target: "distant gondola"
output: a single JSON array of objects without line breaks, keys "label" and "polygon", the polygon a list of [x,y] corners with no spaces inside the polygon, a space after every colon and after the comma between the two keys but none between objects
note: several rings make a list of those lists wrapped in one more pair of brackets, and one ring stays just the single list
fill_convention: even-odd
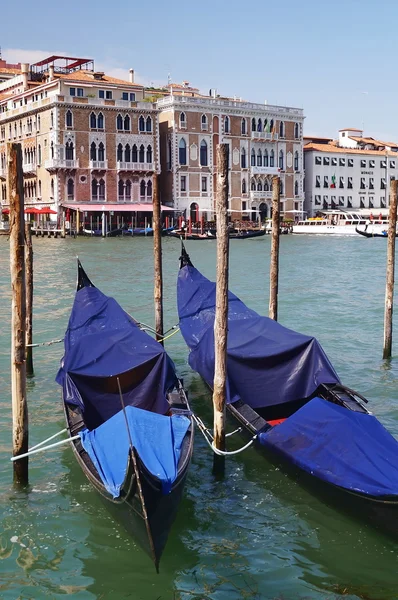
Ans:
[{"label": "distant gondola", "polygon": [[162,346],[145,332],[119,305],[114,299],[106,296],[92,284],[79,261],[77,290],[65,338],[65,351],[56,380],[62,387],[65,416],[70,437],[80,435],[72,444],[75,456],[85,475],[106,502],[109,508],[152,558],[157,568],[181,499],[193,448],[193,424],[186,395],[181,382],[176,375],[174,365]]},{"label": "distant gondola", "polygon": [[[385,230],[380,233],[374,233],[363,230],[358,230],[360,229],[356,228],[356,232],[362,236],[368,238],[388,238],[388,232],[389,231]],[[395,237],[398,237],[398,233],[396,233]]]},{"label": "distant gondola", "polygon": [[[323,350],[315,338],[287,329],[271,319],[258,315],[229,291],[227,358],[227,409],[263,449],[299,471],[299,477],[307,477],[328,488],[328,498],[332,493],[344,496],[344,503],[355,498],[355,504],[365,508],[367,515],[378,513],[391,532],[398,533],[398,442],[366,408],[367,400],[360,394],[343,385]],[[212,388],[215,364],[214,322],[216,286],[194,268],[183,246],[177,288],[177,295],[180,330],[190,350],[189,364]]]},{"label": "distant gondola", "polygon": [[[213,240],[217,239],[216,233],[213,229],[212,231],[207,231],[204,233],[191,233],[179,231],[175,231],[170,234],[173,236],[180,236],[183,240],[194,241],[198,241]],[[265,236],[266,232],[265,230],[261,230],[253,231],[249,230],[239,231],[234,230],[229,232],[229,240],[239,239],[240,240],[256,238]]]}]

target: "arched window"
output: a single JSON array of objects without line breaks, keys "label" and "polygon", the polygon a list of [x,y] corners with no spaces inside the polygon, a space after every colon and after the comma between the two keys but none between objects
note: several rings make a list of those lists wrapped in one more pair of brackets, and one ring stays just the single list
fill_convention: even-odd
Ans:
[{"label": "arched window", "polygon": [[41,197],[42,193],[42,184],[40,179],[38,183],[39,197]]},{"label": "arched window", "polygon": [[93,111],[90,115],[90,128],[92,129],[96,129],[97,127],[97,120],[96,116],[94,112]]},{"label": "arched window", "polygon": [[285,132],[284,123],[282,120],[279,125],[279,137],[284,138],[285,136]]},{"label": "arched window", "polygon": [[90,160],[92,161],[96,161],[97,159],[97,150],[95,142],[92,142],[90,146]]},{"label": "arched window", "polygon": [[69,178],[67,182],[67,195],[68,201],[74,200],[74,180],[71,178]]},{"label": "arched window", "polygon": [[251,166],[255,166],[256,164],[256,156],[254,148],[251,151]]},{"label": "arched window", "polygon": [[264,186],[264,191],[269,191],[269,184],[267,179],[265,179]]},{"label": "arched window", "polygon": [[275,165],[274,163],[275,163],[274,151],[273,148],[270,152],[269,162],[269,166],[272,167],[276,166]]},{"label": "arched window", "polygon": [[296,151],[294,157],[294,170],[297,171],[299,170],[299,155],[298,151]]},{"label": "arched window", "polygon": [[241,134],[244,135],[246,134],[246,119],[243,118],[241,122]]},{"label": "arched window", "polygon": [[295,196],[298,196],[299,194],[299,186],[298,181],[295,181],[295,185],[294,190]]},{"label": "arched window", "polygon": [[230,121],[228,116],[225,116],[224,121],[224,131],[225,133],[229,133],[230,131]]},{"label": "arched window", "polygon": [[117,160],[118,162],[122,162],[123,160],[123,147],[121,143],[119,143],[117,149]]},{"label": "arched window", "polygon": [[246,168],[246,151],[244,147],[242,147],[241,152],[241,168]]},{"label": "arched window", "polygon": [[104,129],[104,117],[102,113],[99,113],[97,121],[97,128],[100,129]]},{"label": "arched window", "polygon": [[39,165],[41,164],[42,160],[42,153],[41,146],[39,143],[38,148],[38,161]]},{"label": "arched window", "polygon": [[262,185],[262,181],[260,179],[257,184],[257,191],[262,191],[263,187]]},{"label": "arched window", "polygon": [[270,132],[274,133],[274,121],[275,120],[271,119],[269,129],[270,127]]},{"label": "arched window", "polygon": [[144,145],[141,145],[139,149],[139,161],[140,163],[144,163],[145,161],[145,150]]},{"label": "arched window", "polygon": [[123,119],[121,115],[119,113],[117,116],[116,123],[116,127],[119,131],[123,129]]},{"label": "arched window", "polygon": [[205,140],[202,140],[200,146],[200,165],[203,166],[207,166],[208,164],[208,148],[207,144]]},{"label": "arched window", "polygon": [[54,157],[54,145],[52,140],[50,147],[50,151],[51,159],[55,158]]},{"label": "arched window", "polygon": [[148,163],[152,163],[152,148],[150,144],[147,148],[146,158],[146,162]]},{"label": "arched window", "polygon": [[146,194],[148,198],[151,198],[152,196],[152,181],[148,181],[147,186],[147,194]]},{"label": "arched window", "polygon": [[266,119],[264,119],[264,130],[266,133],[268,125],[268,120]]},{"label": "arched window", "polygon": [[281,150],[280,149],[279,156],[279,169],[284,170],[284,152]]},{"label": "arched window", "polygon": [[260,119],[258,119],[257,127],[257,131],[260,132],[262,131],[262,120]]},{"label": "arched window", "polygon": [[203,130],[207,130],[208,128],[208,124],[207,117],[204,113],[201,118],[201,129]]},{"label": "arched window", "polygon": [[185,165],[187,164],[186,147],[186,143],[184,139],[182,137],[179,143],[179,164],[181,165]]},{"label": "arched window", "polygon": [[130,131],[131,126],[130,123],[130,116],[128,115],[126,115],[124,119],[124,130],[126,131]]},{"label": "arched window", "polygon": [[282,179],[280,179],[280,195],[284,195],[284,183]]},{"label": "arched window", "polygon": [[294,136],[297,140],[299,137],[299,127],[298,123],[295,123],[294,130]]},{"label": "arched window", "polygon": [[40,126],[41,120],[40,115],[38,115],[37,120],[37,128],[38,132],[40,130]]},{"label": "arched window", "polygon": [[[51,127],[54,127],[54,115],[52,110],[50,113],[50,121]],[[22,126],[20,122],[20,129],[22,133]]]},{"label": "arched window", "polygon": [[128,179],[125,183],[125,197],[126,201],[131,201],[131,193],[132,185],[130,180]]},{"label": "arched window", "polygon": [[66,113],[66,120],[65,118],[66,123],[66,127],[68,127],[72,128],[73,126],[73,116],[71,111],[69,109]]},{"label": "arched window", "polygon": [[259,149],[257,155],[257,166],[261,167],[262,165],[262,154],[261,149]]},{"label": "arched window", "polygon": [[66,160],[73,160],[74,158],[74,146],[72,142],[67,142],[65,148],[65,156]]},{"label": "arched window", "polygon": [[256,183],[254,179],[251,179],[251,191],[255,191],[256,189]]},{"label": "arched window", "polygon": [[99,200],[105,200],[105,181],[102,179],[100,179],[98,187],[99,196]]},{"label": "arched window", "polygon": [[242,181],[242,194],[246,194],[246,181],[244,178]]},{"label": "arched window", "polygon": [[130,163],[131,161],[131,149],[129,144],[126,144],[125,149],[125,162]]},{"label": "arched window", "polygon": [[145,130],[145,120],[143,116],[140,116],[139,121],[139,130],[140,132],[144,132]]},{"label": "arched window", "polygon": [[146,120],[146,132],[152,132],[152,119],[149,115]]},{"label": "arched window", "polygon": [[105,159],[105,147],[103,143],[101,141],[98,145],[98,160],[104,161]]},{"label": "arched window", "polygon": [[140,185],[140,195],[141,197],[145,197],[146,185],[144,180],[141,180]]},{"label": "arched window", "polygon": [[256,131],[256,122],[255,118],[252,118],[251,124],[252,130],[252,131]]},{"label": "arched window", "polygon": [[118,183],[118,197],[119,201],[123,201],[124,199],[124,184],[123,180],[120,179]]},{"label": "arched window", "polygon": [[180,119],[179,120],[180,124],[180,128],[186,128],[186,116],[184,112],[183,111],[180,115]]},{"label": "arched window", "polygon": [[138,152],[136,144],[134,144],[132,148],[132,162],[134,163],[138,162]]},{"label": "arched window", "polygon": [[264,167],[268,167],[269,166],[268,151],[266,148],[264,151],[263,161],[263,165]]},{"label": "arched window", "polygon": [[91,199],[93,200],[97,200],[98,194],[98,183],[96,179],[94,179],[92,180],[91,191]]}]

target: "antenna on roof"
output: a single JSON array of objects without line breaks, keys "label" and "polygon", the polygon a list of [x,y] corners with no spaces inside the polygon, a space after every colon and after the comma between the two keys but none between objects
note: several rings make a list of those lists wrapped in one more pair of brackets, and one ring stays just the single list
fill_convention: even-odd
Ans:
[{"label": "antenna on roof", "polygon": [[172,84],[171,83],[171,75],[172,74],[168,73],[168,85]]},{"label": "antenna on roof", "polygon": [[2,54],[1,45],[0,48],[0,60],[2,60]]}]

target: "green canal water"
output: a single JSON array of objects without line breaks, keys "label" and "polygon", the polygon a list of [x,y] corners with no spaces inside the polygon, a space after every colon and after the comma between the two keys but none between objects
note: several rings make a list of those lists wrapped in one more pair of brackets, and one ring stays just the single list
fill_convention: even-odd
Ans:
[{"label": "green canal water", "polygon": [[[199,432],[196,436],[194,457],[180,511],[162,559],[160,575],[156,575],[150,560],[109,514],[78,468],[69,447],[34,456],[30,462],[30,487],[27,492],[12,489],[10,370],[10,295],[8,239],[0,237],[0,549],[0,598],[8,600],[74,597],[78,600],[106,599],[161,600],[220,600],[263,599],[267,600],[350,599],[392,600],[398,598],[398,543],[365,523],[328,505],[252,448],[228,459],[225,480],[217,481],[211,475],[212,457]],[[372,410],[398,438],[398,322],[395,323],[395,356],[388,362],[382,360],[386,248],[384,240],[283,236],[281,240],[279,322],[319,339],[344,382],[369,397]],[[141,321],[153,324],[153,260],[151,239],[34,239],[35,281],[34,316],[34,342],[63,337],[73,299],[76,277],[75,255],[79,255],[92,281]],[[62,352],[62,344],[34,350],[35,379],[29,382],[28,396],[31,446],[64,427],[60,391],[54,380]],[[270,238],[231,242],[230,288],[256,311],[267,314],[268,302]],[[185,381],[194,410],[211,424],[210,396],[198,376],[188,366],[186,348],[179,333],[167,341],[167,348]],[[177,323],[175,289],[180,247],[176,240],[166,239],[164,245],[165,328]],[[186,243],[193,262],[208,277],[215,277],[215,242]],[[229,448],[237,448],[243,441],[234,435]]]}]

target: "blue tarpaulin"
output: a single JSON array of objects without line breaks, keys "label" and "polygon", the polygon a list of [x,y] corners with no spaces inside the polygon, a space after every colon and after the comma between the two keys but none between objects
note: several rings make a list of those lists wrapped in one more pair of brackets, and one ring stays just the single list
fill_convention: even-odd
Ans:
[{"label": "blue tarpaulin", "polygon": [[71,403],[80,404],[85,412],[86,423],[91,428],[97,426],[120,410],[121,404],[115,375],[119,375],[125,405],[132,405],[162,414],[168,411],[166,396],[167,391],[172,388],[176,381],[174,365],[162,346],[141,329],[113,298],[108,297],[95,287],[83,287],[76,295],[65,337],[65,353],[56,379],[64,388],[64,398]]},{"label": "blue tarpaulin", "polygon": [[[182,443],[191,421],[182,415],[164,416],[129,406],[125,410],[133,445],[147,470],[161,481],[163,494],[169,493],[178,473],[178,464]],[[125,479],[130,445],[129,437],[124,414],[123,409],[93,431],[84,430],[80,434],[83,446],[93,462],[107,490],[115,498],[119,496],[121,487]]]},{"label": "blue tarpaulin", "polygon": [[[320,345],[315,338],[289,330],[271,319],[259,315],[250,309],[233,294],[229,291],[227,382],[227,402],[233,402],[239,398],[253,408],[258,408],[276,405],[310,397],[322,383],[340,383],[339,378]],[[192,368],[200,374],[209,385],[213,386],[215,354],[214,343],[215,283],[211,282],[192,266],[186,266],[179,270],[177,289],[178,308],[181,332],[190,350],[189,361]]]},{"label": "blue tarpaulin", "polygon": [[261,444],[279,453],[291,462],[307,472],[329,483],[357,492],[376,497],[392,495],[398,495],[398,443],[395,439],[374,416],[353,411],[319,398],[314,398],[282,423],[259,435],[259,440]]}]

